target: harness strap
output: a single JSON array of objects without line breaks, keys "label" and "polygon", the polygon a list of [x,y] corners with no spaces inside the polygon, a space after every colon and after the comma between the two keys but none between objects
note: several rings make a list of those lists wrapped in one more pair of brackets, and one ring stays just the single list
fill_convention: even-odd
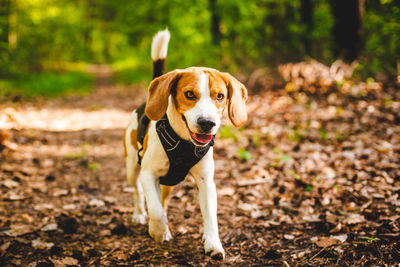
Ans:
[{"label": "harness strap", "polygon": [[[166,115],[156,123],[156,132],[167,156],[169,161],[169,168],[167,174],[158,178],[161,185],[173,186],[184,180],[192,167],[198,163],[206,154],[210,148],[210,147],[214,145],[214,135],[211,141],[205,146],[200,147],[195,145],[191,142],[183,139],[173,130]],[[137,140],[142,146],[138,151],[138,164],[141,165],[142,159],[140,154],[143,150],[143,144],[144,140],[150,120],[145,113],[145,103],[136,110],[138,118]]]},{"label": "harness strap", "polygon": [[165,115],[161,120],[156,122],[156,129],[157,133],[169,160],[169,168],[167,174],[164,176],[158,178],[161,185],[173,186],[184,180],[192,167],[200,161],[208,151],[210,147],[214,145],[214,135],[210,142],[205,147],[195,146],[192,142],[184,140],[177,135],[169,123],[167,116]]},{"label": "harness strap", "polygon": [[143,150],[143,144],[144,140],[150,121],[150,119],[146,116],[145,111],[145,103],[144,103],[136,110],[137,114],[138,127],[137,130],[137,141],[141,144],[141,148],[137,151],[138,159],[138,164],[141,165],[142,158],[140,154]]}]

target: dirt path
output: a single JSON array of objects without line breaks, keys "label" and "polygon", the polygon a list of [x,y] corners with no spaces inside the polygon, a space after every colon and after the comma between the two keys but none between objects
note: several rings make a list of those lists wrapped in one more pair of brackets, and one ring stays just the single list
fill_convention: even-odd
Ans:
[{"label": "dirt path", "polygon": [[173,240],[159,246],[147,235],[147,226],[133,225],[130,221],[132,206],[132,190],[125,180],[124,159],[121,137],[132,109],[145,100],[145,88],[116,86],[106,80],[99,83],[93,93],[89,96],[60,99],[38,104],[4,105],[0,107],[0,125],[9,136],[9,146],[13,149],[5,149],[0,155],[0,266],[89,266],[131,266],[135,265],[176,266],[207,266],[211,265],[234,266],[298,265],[303,266],[328,265],[378,265],[399,263],[400,199],[400,101],[399,90],[388,88],[383,92],[370,92],[361,97],[353,97],[334,92],[324,95],[271,91],[252,97],[249,103],[250,122],[245,129],[239,131],[229,126],[223,128],[216,141],[216,181],[218,190],[220,235],[227,254],[226,260],[221,262],[204,255],[201,242],[202,222],[195,185],[191,176],[175,188],[168,215]]}]

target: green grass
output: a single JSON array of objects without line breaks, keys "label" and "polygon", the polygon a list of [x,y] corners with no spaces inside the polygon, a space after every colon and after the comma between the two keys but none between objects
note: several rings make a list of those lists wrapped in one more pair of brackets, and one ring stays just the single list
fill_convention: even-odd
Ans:
[{"label": "green grass", "polygon": [[113,78],[114,82],[121,84],[138,84],[143,83],[147,84],[151,81],[152,77],[152,71],[150,70],[145,70],[129,69],[125,69],[116,72]]},{"label": "green grass", "polygon": [[86,94],[91,91],[93,83],[93,77],[89,74],[81,72],[73,71],[74,72],[58,73],[26,74],[15,75],[12,79],[0,79],[0,98],[15,100],[29,100],[35,98],[43,98],[48,99],[73,94]]},{"label": "green grass", "polygon": [[143,83],[148,84],[152,79],[152,64],[150,58],[147,57],[147,53],[145,58],[143,55],[136,57],[127,57],[121,60],[115,62],[111,65],[114,72],[114,76],[113,78],[114,82],[122,84],[138,84]]}]

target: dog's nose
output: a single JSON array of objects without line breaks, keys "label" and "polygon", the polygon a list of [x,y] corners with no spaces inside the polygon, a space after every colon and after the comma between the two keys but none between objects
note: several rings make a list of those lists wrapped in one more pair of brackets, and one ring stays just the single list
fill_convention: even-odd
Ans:
[{"label": "dog's nose", "polygon": [[200,127],[202,131],[207,132],[209,132],[216,124],[215,122],[209,119],[205,118],[199,118],[197,121],[197,123]]}]

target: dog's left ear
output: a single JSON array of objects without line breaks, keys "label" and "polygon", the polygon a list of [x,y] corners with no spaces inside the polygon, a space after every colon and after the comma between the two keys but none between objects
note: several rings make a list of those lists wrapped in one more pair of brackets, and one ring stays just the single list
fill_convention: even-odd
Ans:
[{"label": "dog's left ear", "polygon": [[157,121],[163,117],[166,112],[168,105],[168,98],[171,92],[172,88],[176,85],[179,80],[181,76],[182,70],[174,70],[163,75],[155,79],[150,83],[149,90],[145,111],[146,115],[152,120]]},{"label": "dog's left ear", "polygon": [[225,82],[228,89],[228,97],[229,101],[228,108],[228,114],[231,121],[235,127],[239,127],[243,125],[247,120],[247,113],[245,104],[247,99],[247,90],[245,86],[230,74],[225,72],[220,72],[221,76]]}]

